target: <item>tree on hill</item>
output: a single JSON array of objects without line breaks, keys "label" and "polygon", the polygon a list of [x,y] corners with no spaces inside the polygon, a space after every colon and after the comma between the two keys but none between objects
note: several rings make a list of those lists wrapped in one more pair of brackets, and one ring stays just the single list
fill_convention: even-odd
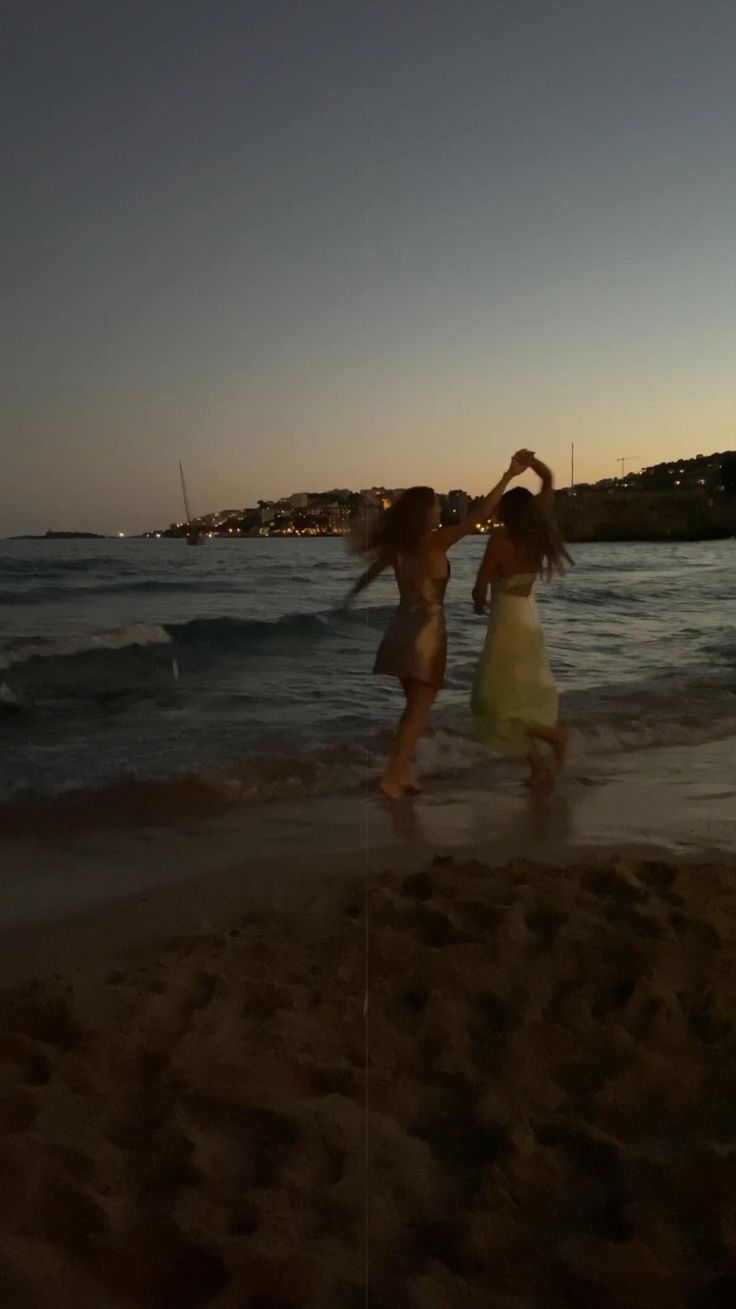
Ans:
[{"label": "tree on hill", "polygon": [[721,474],[724,491],[727,495],[736,496],[736,452],[729,452],[724,454],[721,460]]}]

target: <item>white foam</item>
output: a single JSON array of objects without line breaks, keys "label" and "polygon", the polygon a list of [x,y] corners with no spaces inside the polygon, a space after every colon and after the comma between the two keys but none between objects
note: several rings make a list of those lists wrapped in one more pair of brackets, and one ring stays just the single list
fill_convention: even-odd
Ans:
[{"label": "white foam", "polygon": [[467,724],[449,724],[429,731],[419,744],[418,751],[419,764],[422,771],[433,776],[444,776],[467,770],[487,762],[489,755],[482,745],[472,737],[472,721],[469,717]]},{"label": "white foam", "polygon": [[19,665],[36,658],[56,658],[103,650],[117,650],[132,646],[141,646],[170,643],[171,637],[162,625],[133,624],[124,627],[98,633],[64,637],[56,640],[34,642],[14,651],[7,651],[0,655],[0,670]]}]

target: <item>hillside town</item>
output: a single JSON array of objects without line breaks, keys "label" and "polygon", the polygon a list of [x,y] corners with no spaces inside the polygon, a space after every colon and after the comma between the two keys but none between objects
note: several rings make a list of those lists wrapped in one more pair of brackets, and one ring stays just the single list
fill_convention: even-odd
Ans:
[{"label": "hillside town", "polygon": [[[401,496],[403,488],[374,487],[357,493],[347,489],[337,489],[327,492],[299,492],[282,499],[271,501],[260,500],[255,507],[240,509],[227,509],[203,515],[193,521],[193,525],[204,534],[214,537],[238,536],[259,537],[315,537],[344,535],[349,529],[351,522],[362,513],[369,514],[389,507]],[[439,497],[444,521],[457,521],[468,513],[472,499],[465,491],[455,490]],[[190,525],[184,522],[177,522],[162,530],[147,533],[148,536],[185,536]]]},{"label": "hillside town", "polygon": [[[172,522],[167,528],[146,532],[149,537],[184,537],[193,525],[204,537],[287,538],[345,536],[356,517],[388,508],[402,494],[402,488],[375,487],[355,492],[349,489],[335,489],[325,492],[298,492],[279,500],[261,500],[253,507],[224,509],[202,515],[191,522]],[[616,500],[634,512],[652,504],[662,509],[672,501],[678,509],[687,506],[701,515],[736,496],[736,452],[724,452],[671,461],[591,484],[575,483],[557,491],[566,519],[574,524],[574,510],[585,504],[595,517],[616,515]],[[457,523],[469,513],[475,500],[465,491],[459,488],[439,495],[443,523]],[[479,522],[475,530],[480,534],[488,531],[488,524]],[[581,504],[569,504],[572,497]]]}]

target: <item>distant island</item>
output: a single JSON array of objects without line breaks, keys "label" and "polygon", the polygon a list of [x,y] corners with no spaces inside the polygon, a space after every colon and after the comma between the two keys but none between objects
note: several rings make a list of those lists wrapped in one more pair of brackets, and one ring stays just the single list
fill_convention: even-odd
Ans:
[{"label": "distant island", "polygon": [[[636,540],[697,540],[736,537],[736,451],[673,460],[620,477],[589,484],[578,484],[556,491],[557,509],[563,532],[570,542]],[[207,538],[296,538],[346,535],[355,519],[389,507],[402,493],[400,489],[373,488],[357,492],[345,488],[324,492],[299,492],[277,501],[259,500],[256,506],[239,509],[226,509],[144,534],[148,538],[185,538],[191,527]],[[439,495],[443,523],[452,525],[470,513],[475,500],[461,489]],[[489,531],[488,524],[477,524],[478,534]]]},{"label": "distant island", "polygon": [[96,533],[76,531],[57,531],[49,530],[43,534],[28,534],[12,536],[8,539],[15,540],[57,540],[80,539],[107,539],[105,535]]}]

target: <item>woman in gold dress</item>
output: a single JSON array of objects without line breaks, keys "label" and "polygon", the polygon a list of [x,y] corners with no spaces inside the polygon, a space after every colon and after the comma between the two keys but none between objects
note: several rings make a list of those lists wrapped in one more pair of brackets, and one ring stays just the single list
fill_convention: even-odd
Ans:
[{"label": "woman in gold dress", "polygon": [[501,480],[460,524],[441,528],[439,505],[435,491],[420,485],[407,490],[382,517],[364,549],[374,560],[354,585],[346,602],[346,606],[385,569],[393,567],[399,588],[399,606],[378,650],[373,672],[394,677],[401,683],[406,703],[380,789],[391,801],[419,790],[413,771],[414,753],[436,697],[444,682],[447,642],[443,603],[450,573],[447,551],[472,531],[476,523],[489,520],[512,479],[526,470],[527,451],[517,453]]}]

